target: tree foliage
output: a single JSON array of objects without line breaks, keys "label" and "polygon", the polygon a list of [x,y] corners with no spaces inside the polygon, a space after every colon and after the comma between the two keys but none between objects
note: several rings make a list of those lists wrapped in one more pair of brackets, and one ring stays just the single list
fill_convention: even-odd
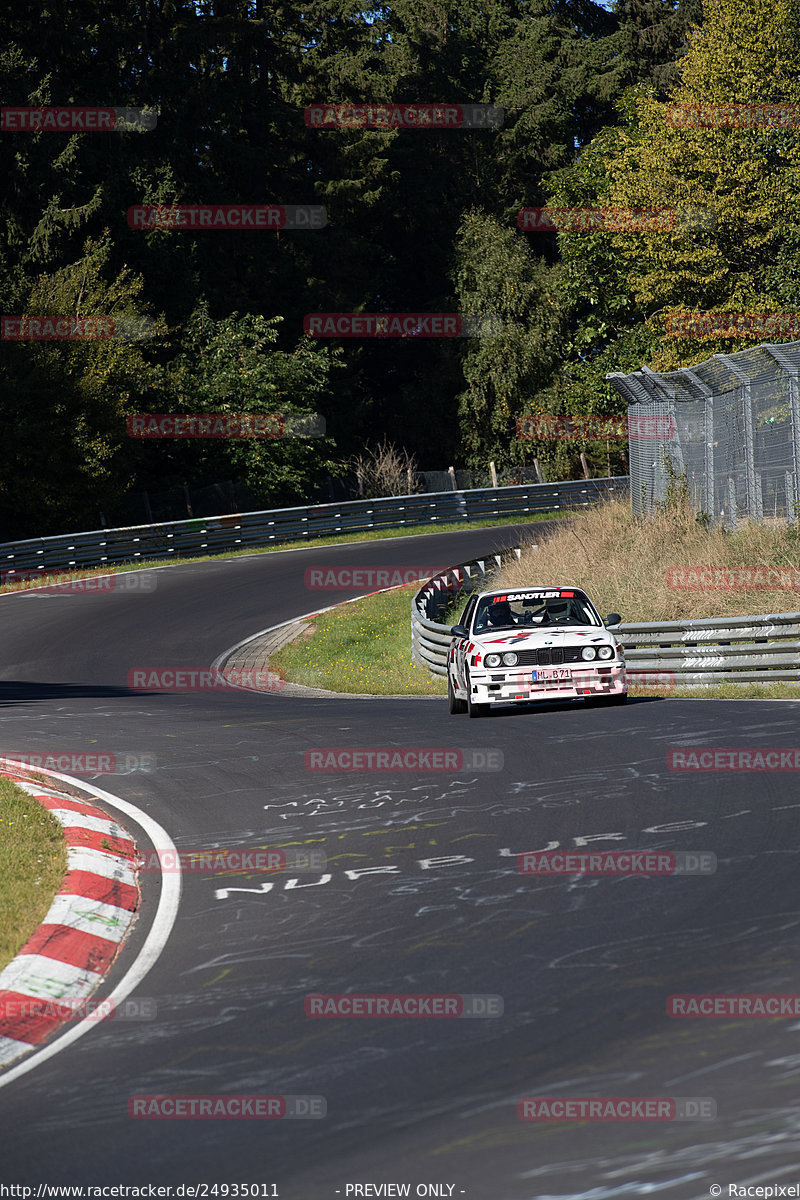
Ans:
[{"label": "tree foliage", "polygon": [[[798,127],[769,130],[674,128],[665,121],[665,104],[798,101],[798,0],[705,0],[613,0],[467,0],[457,9],[438,0],[404,0],[366,10],[350,0],[312,0],[301,7],[265,0],[123,0],[84,0],[77,6],[22,0],[4,15],[0,84],[6,104],[149,107],[158,117],[150,132],[3,134],[4,172],[0,193],[0,294],[6,314],[112,314],[146,323],[150,336],[138,340],[4,343],[0,363],[3,444],[0,477],[0,540],[94,524],[127,492],[236,478],[270,505],[326,497],[326,478],[385,437],[422,466],[523,466],[535,454],[552,473],[579,474],[581,449],[594,469],[624,469],[624,446],[531,444],[516,437],[517,417],[530,414],[615,415],[618,405],[604,378],[606,370],[675,365],[733,345],[664,338],[664,317],[680,309],[793,309],[800,298],[800,230],[794,211],[798,172]],[[258,411],[281,404],[292,417],[319,411],[329,436],[257,442],[140,443],[124,435],[124,418],[132,412]],[[325,205],[329,224],[318,232],[131,229],[125,215],[134,204],[267,203]],[[302,331],[307,312],[469,312],[497,318],[503,331],[488,337],[312,342]],[[502,127],[469,130],[314,129],[302,115],[309,104],[388,102],[490,103],[505,110]],[[515,228],[520,206],[669,206],[683,213],[677,229],[664,233],[531,234]]]}]

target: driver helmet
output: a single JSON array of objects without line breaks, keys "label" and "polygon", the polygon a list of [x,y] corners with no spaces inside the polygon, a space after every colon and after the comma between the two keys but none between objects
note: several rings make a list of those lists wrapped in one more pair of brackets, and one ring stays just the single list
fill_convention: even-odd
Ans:
[{"label": "driver helmet", "polygon": [[550,617],[556,619],[567,616],[569,612],[569,601],[557,600],[559,601],[551,601],[548,605],[548,610]]},{"label": "driver helmet", "polygon": [[509,602],[505,599],[491,604],[488,609],[488,617],[490,625],[499,626],[513,624],[513,617]]}]

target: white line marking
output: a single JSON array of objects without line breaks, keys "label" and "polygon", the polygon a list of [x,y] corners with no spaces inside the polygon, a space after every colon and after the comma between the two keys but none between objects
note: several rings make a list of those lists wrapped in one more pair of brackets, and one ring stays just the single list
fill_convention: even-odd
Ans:
[{"label": "white line marking", "polygon": [[[179,869],[162,875],[160,895],[156,912],[143,946],[130,968],[111,994],[104,998],[120,1004],[143,980],[163,952],[177,917],[182,885],[182,873]],[[136,806],[111,793],[70,776],[40,768],[42,773],[80,788],[115,808],[140,826],[157,850],[174,854],[174,861],[179,862],[177,848],[162,826]],[[17,1079],[70,1045],[99,1024],[97,1020],[91,1017],[83,1019],[49,1044],[0,1077],[0,1088]],[[12,765],[21,765],[9,759]]]}]

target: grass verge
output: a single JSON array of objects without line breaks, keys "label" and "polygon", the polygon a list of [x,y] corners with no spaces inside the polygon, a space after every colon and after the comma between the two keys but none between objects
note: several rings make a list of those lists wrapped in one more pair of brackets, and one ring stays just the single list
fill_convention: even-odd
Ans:
[{"label": "grass verge", "polygon": [[779,699],[800,701],[800,685],[780,681],[773,684],[765,683],[733,684],[723,683],[698,687],[680,686],[670,689],[649,688],[644,689],[631,686],[629,690],[630,697],[648,697],[684,699],[709,699],[762,700]]},{"label": "grass verge", "polygon": [[71,577],[92,578],[102,575],[139,570],[146,568],[211,561],[221,558],[236,558],[329,544],[346,544],[376,540],[394,539],[422,535],[433,535],[444,532],[463,532],[471,529],[496,527],[511,524],[532,524],[564,518],[568,514],[562,510],[475,521],[466,521],[435,524],[430,523],[346,534],[334,534],[318,537],[291,540],[262,547],[253,547],[220,551],[214,554],[180,557],[155,558],[144,561],[93,567],[59,568],[49,574],[21,583],[8,583],[0,585],[0,593],[22,591],[49,582],[56,583],[67,574]]},{"label": "grass verge", "polygon": [[43,806],[8,779],[0,777],[0,877],[2,884],[0,891],[0,970],[10,961],[35,930],[48,911],[67,868],[67,859],[62,827]]},{"label": "grass verge", "polygon": [[283,671],[287,680],[307,686],[324,688],[333,691],[367,694],[446,694],[446,683],[430,676],[429,672],[412,662],[410,650],[410,601],[419,585],[411,585],[340,606],[305,623],[308,631],[270,657],[270,669]]}]

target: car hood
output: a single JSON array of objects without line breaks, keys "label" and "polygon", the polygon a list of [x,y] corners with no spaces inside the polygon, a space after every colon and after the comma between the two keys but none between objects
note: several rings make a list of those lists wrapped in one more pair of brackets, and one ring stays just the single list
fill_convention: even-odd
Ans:
[{"label": "car hood", "polygon": [[501,630],[496,632],[485,631],[472,637],[472,641],[488,650],[532,648],[581,644],[605,644],[616,645],[616,640],[610,631],[593,626],[572,626],[560,628],[551,626],[542,628],[532,629]]}]

